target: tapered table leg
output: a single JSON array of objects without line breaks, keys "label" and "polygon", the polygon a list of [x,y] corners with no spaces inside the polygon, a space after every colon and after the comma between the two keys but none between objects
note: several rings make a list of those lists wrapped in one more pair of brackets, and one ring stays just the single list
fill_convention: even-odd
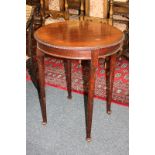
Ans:
[{"label": "tapered table leg", "polygon": [[38,73],[39,89],[39,96],[41,108],[43,123],[44,126],[47,122],[46,110],[46,106],[45,91],[45,80],[44,65],[44,55],[38,48],[37,50],[37,57],[38,69]]},{"label": "tapered table leg", "polygon": [[86,139],[88,142],[91,141],[91,128],[92,124],[93,108],[93,100],[94,96],[95,84],[96,74],[96,70],[98,66],[98,52],[99,54],[98,50],[96,51],[92,51],[91,53],[91,57],[90,72],[89,87],[88,94],[87,109],[86,127]]},{"label": "tapered table leg", "polygon": [[71,99],[72,98],[71,89],[71,60],[66,60],[66,78],[67,84],[68,98]]},{"label": "tapered table leg", "polygon": [[109,65],[109,73],[107,77],[108,82],[107,95],[107,114],[111,114],[111,106],[112,96],[113,88],[114,74],[116,63],[116,54],[110,56],[110,60],[108,61],[110,61],[108,65]]}]

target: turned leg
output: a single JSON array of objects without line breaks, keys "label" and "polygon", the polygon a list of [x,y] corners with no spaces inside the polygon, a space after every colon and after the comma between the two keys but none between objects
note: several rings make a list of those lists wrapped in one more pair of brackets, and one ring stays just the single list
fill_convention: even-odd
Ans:
[{"label": "turned leg", "polygon": [[37,58],[38,68],[38,72],[39,88],[39,96],[41,108],[43,123],[44,126],[47,122],[46,109],[45,91],[45,80],[44,65],[44,55],[38,48],[37,51]]},{"label": "turned leg", "polygon": [[72,98],[71,89],[71,60],[66,60],[66,77],[67,87],[68,95],[68,99],[71,99]]},{"label": "turned leg", "polygon": [[93,108],[93,100],[94,96],[95,84],[96,74],[96,70],[98,66],[98,51],[92,51],[91,53],[91,57],[90,72],[89,86],[88,93],[87,109],[86,129],[86,139],[88,142],[91,141],[91,128],[92,124]]},{"label": "turned leg", "polygon": [[107,113],[110,114],[111,114],[111,106],[112,96],[113,88],[114,74],[116,63],[116,54],[115,54],[111,56],[110,57],[108,65],[108,68],[109,72],[107,74],[107,79],[106,79],[108,84],[107,85],[107,106],[106,104],[107,108],[106,106],[107,110]]}]

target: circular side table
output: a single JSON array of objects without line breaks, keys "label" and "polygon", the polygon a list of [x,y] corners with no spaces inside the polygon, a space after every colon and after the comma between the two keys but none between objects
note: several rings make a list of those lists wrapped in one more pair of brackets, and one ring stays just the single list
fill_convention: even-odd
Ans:
[{"label": "circular side table", "polygon": [[39,82],[39,93],[41,108],[42,112],[43,124],[47,123],[46,109],[45,86],[44,63],[44,55],[47,55],[65,59],[67,63],[66,78],[67,82],[68,98],[71,98],[71,59],[87,60],[91,60],[90,67],[89,85],[88,92],[87,108],[86,121],[86,140],[90,142],[91,136],[91,131],[93,108],[93,102],[95,83],[96,74],[96,70],[98,67],[98,62],[99,58],[104,58],[109,57],[109,69],[110,67],[108,78],[108,85],[107,102],[106,106],[108,115],[111,113],[111,105],[113,84],[114,76],[114,72],[116,61],[116,54],[122,47],[123,40],[125,35],[119,30],[110,25],[101,23],[84,21],[66,21],[64,22],[54,23],[44,26],[40,28],[35,32],[34,36],[37,42],[37,55]]}]

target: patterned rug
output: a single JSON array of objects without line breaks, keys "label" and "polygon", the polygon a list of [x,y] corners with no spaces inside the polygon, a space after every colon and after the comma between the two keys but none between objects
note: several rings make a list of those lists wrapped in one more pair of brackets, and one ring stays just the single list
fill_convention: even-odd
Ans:
[{"label": "patterned rug", "polygon": [[[128,106],[129,104],[129,94],[128,90],[129,86],[129,69],[128,62],[129,61],[124,58],[117,60],[117,62],[115,72],[114,82],[113,91],[113,95],[112,95],[114,103],[123,105]],[[46,85],[54,87],[61,89],[66,90],[66,80],[63,60],[59,59],[52,58],[47,57],[46,59],[45,57],[45,77]],[[72,62],[72,91],[76,93],[84,94],[86,91],[88,87],[88,83],[85,83],[85,86],[83,86],[84,81],[88,81],[89,73],[89,66],[85,66],[82,70],[82,67],[79,62],[80,61],[74,60]],[[95,98],[101,99],[102,100],[106,100],[106,88],[105,77],[104,60],[100,58],[99,63],[99,67],[97,71],[97,74],[95,88]],[[31,80],[30,76],[29,75],[27,71],[26,78],[27,80]]]}]

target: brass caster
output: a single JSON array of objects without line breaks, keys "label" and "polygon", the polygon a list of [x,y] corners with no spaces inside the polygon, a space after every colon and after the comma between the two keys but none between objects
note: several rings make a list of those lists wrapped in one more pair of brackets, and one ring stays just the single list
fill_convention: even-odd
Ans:
[{"label": "brass caster", "polygon": [[46,126],[47,122],[42,122],[42,125],[45,126]]},{"label": "brass caster", "polygon": [[110,110],[108,110],[107,113],[109,115],[113,112]]},{"label": "brass caster", "polygon": [[86,138],[86,140],[88,143],[91,142],[91,138]]}]

